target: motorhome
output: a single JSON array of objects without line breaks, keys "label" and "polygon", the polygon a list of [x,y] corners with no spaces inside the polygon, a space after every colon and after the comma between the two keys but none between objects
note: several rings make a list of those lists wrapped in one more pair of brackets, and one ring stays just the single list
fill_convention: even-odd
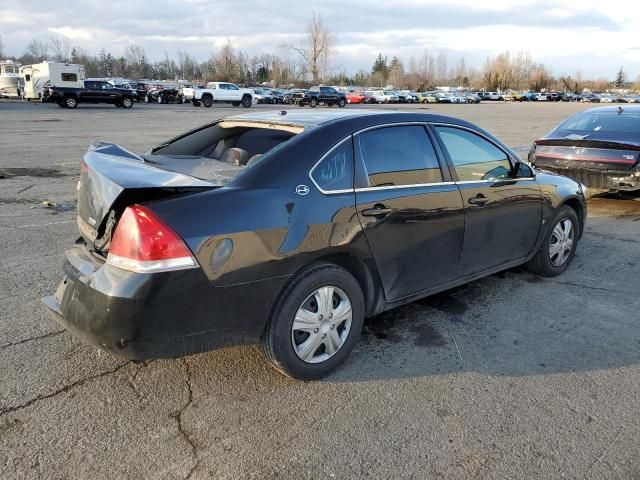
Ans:
[{"label": "motorhome", "polygon": [[20,98],[21,94],[21,84],[19,70],[21,64],[10,60],[0,61],[0,98]]},{"label": "motorhome", "polygon": [[85,74],[85,69],[83,65],[75,64],[48,62],[43,63],[21,66],[20,73],[24,83],[23,98],[27,100],[40,100],[42,97],[43,87],[47,86],[58,87],[82,88],[84,86]]}]

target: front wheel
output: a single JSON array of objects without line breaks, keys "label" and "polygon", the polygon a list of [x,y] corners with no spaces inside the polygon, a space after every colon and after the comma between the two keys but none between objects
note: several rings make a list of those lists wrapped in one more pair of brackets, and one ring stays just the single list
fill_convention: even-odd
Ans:
[{"label": "front wheel", "polygon": [[213,99],[211,96],[207,95],[202,98],[202,102],[203,106],[207,108],[211,108],[213,104]]},{"label": "front wheel", "polygon": [[556,276],[564,272],[574,257],[580,232],[580,226],[576,212],[573,208],[564,204],[558,211],[550,223],[551,227],[542,243],[540,249],[537,253],[526,265],[529,270],[540,275],[548,277]]},{"label": "front wheel", "polygon": [[245,108],[248,108],[252,106],[252,99],[249,95],[245,95],[242,99],[241,101],[241,105]]},{"label": "front wheel", "polygon": [[194,107],[198,107],[201,106],[201,102],[196,100],[192,100],[192,104]]},{"label": "front wheel", "polygon": [[338,367],[348,356],[360,335],[364,319],[364,298],[359,284],[351,274],[342,268],[335,265],[321,263],[308,268],[286,287],[278,300],[261,340],[262,349],[269,362],[277,369],[286,375],[301,380],[310,380],[322,378]]},{"label": "front wheel", "polygon": [[345,99],[341,98],[338,102],[338,106],[341,108],[345,107],[346,104]]},{"label": "front wheel", "polygon": [[313,98],[312,98],[309,103],[309,104],[311,108],[315,108],[316,107],[318,103],[317,99]]},{"label": "front wheel", "polygon": [[129,97],[125,97],[122,101],[121,105],[126,109],[132,108],[133,104],[133,99]]}]

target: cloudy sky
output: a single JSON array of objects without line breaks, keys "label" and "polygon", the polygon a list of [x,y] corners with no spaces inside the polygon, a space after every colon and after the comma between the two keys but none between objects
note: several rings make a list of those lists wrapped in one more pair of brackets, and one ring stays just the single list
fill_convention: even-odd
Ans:
[{"label": "cloudy sky", "polygon": [[172,55],[179,49],[186,50],[200,60],[207,59],[210,53],[229,39],[238,47],[250,54],[271,50],[277,54],[280,44],[300,42],[312,11],[319,12],[336,37],[337,50],[333,65],[335,69],[353,73],[360,68],[369,69],[378,52],[399,56],[407,62],[411,55],[419,56],[426,48],[434,53],[447,52],[451,64],[463,56],[470,65],[481,66],[487,56],[506,50],[525,50],[560,76],[581,71],[585,77],[612,77],[622,64],[631,80],[640,75],[640,0],[620,0],[611,3],[601,0],[518,0],[481,2],[477,0],[406,0],[391,1],[339,0],[308,1],[284,0],[271,1],[263,0],[228,1],[224,0],[118,0],[96,1],[66,0],[0,0],[0,30],[7,54],[20,56],[31,39],[63,35],[93,54],[103,47],[118,55],[133,42],[143,45],[152,61],[160,58],[165,50]]}]

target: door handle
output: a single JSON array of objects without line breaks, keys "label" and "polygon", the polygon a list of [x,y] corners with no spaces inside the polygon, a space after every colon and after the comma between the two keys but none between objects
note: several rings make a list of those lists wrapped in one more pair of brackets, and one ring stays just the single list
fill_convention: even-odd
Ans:
[{"label": "door handle", "polygon": [[469,204],[476,205],[481,207],[485,205],[488,201],[488,197],[487,199],[483,194],[479,194],[474,197],[469,198],[468,201]]},{"label": "door handle", "polygon": [[376,204],[373,208],[369,208],[362,211],[361,214],[364,216],[378,217],[382,217],[390,214],[393,210],[381,204]]}]

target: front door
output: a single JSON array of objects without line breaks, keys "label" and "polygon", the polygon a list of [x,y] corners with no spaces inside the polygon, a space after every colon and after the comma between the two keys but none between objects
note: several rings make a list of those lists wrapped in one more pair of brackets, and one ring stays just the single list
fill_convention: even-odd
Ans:
[{"label": "front door", "polygon": [[533,177],[519,178],[514,174],[513,163],[508,153],[487,138],[462,128],[441,125],[434,127],[445,150],[445,154],[458,183],[465,208],[465,230],[461,261],[461,271],[463,275],[478,273],[525,257],[531,253],[535,247],[541,226],[543,201],[540,189]]},{"label": "front door", "polygon": [[464,209],[459,190],[443,170],[436,156],[429,134],[424,125],[401,125],[374,129],[356,135],[356,205],[359,218],[377,265],[387,300],[393,301],[446,283],[458,277],[458,266],[464,232]]}]

